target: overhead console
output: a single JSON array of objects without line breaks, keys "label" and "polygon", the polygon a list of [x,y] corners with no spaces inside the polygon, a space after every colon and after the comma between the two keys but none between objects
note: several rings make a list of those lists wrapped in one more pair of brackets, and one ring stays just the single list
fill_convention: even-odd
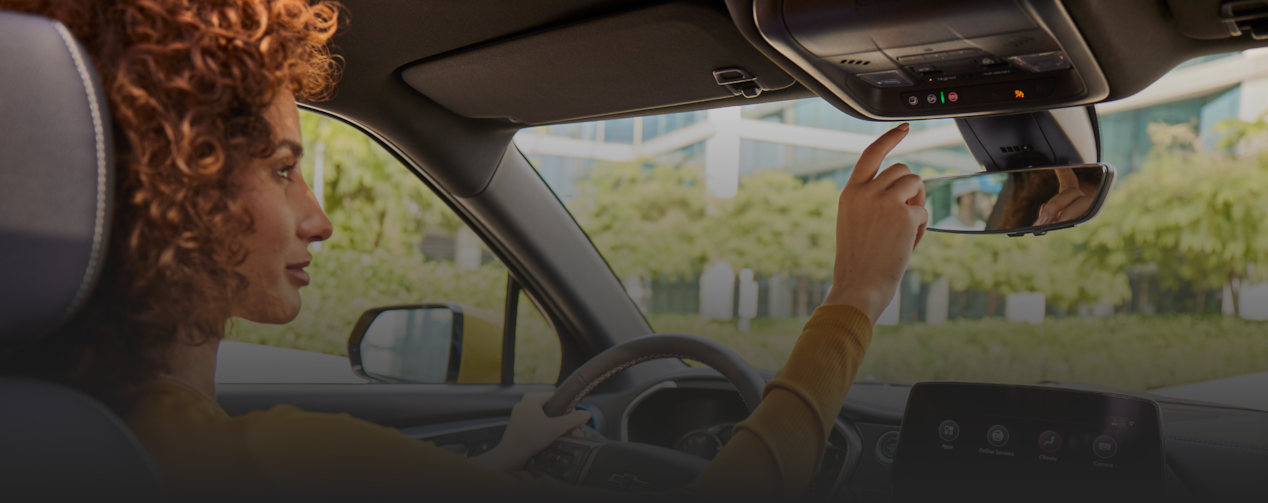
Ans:
[{"label": "overhead console", "polygon": [[858,112],[875,119],[912,119],[1020,112],[1090,104],[1106,98],[1109,89],[1102,72],[1059,0],[974,0],[959,2],[932,0],[756,0],[753,7],[758,29],[770,44]]}]

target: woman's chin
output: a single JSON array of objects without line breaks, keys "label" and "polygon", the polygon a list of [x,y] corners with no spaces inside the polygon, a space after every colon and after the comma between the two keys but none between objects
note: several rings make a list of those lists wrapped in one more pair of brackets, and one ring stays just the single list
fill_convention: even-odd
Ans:
[{"label": "woman's chin", "polygon": [[302,302],[297,292],[293,292],[293,295],[281,295],[271,301],[253,303],[246,308],[241,310],[237,317],[256,323],[267,324],[285,324],[294,320],[298,315],[302,306]]}]

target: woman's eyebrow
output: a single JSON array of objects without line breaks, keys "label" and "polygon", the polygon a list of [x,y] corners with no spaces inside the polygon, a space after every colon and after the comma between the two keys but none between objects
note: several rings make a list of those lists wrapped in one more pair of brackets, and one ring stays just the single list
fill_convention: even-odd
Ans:
[{"label": "woman's eyebrow", "polygon": [[291,154],[294,158],[298,159],[303,157],[303,146],[299,143],[292,140],[281,140],[278,144],[277,149],[279,150],[285,148],[290,150]]}]

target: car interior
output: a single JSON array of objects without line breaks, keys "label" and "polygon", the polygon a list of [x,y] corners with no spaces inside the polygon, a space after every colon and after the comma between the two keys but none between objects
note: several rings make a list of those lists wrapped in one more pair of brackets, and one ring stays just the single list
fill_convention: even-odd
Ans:
[{"label": "car interior", "polygon": [[[487,450],[502,436],[511,408],[526,391],[554,391],[546,412],[554,416],[580,407],[593,413],[587,437],[562,439],[533,460],[533,473],[569,483],[623,490],[665,490],[689,483],[758,402],[775,369],[754,369],[727,346],[691,335],[656,334],[606,260],[512,139],[525,128],[720,108],[819,97],[849,116],[874,122],[951,118],[986,172],[1069,165],[1103,166],[1095,104],[1133,96],[1188,58],[1268,46],[1268,3],[1209,0],[674,0],[670,1],[580,0],[429,2],[343,0],[352,21],[333,41],[344,66],[334,99],[300,108],[346,124],[372,138],[436,193],[505,266],[516,289],[529,297],[560,337],[559,381],[549,385],[502,382],[418,384],[375,371],[362,342],[374,339],[373,315],[358,322],[348,348],[354,370],[370,384],[220,384],[217,400],[232,416],[287,403],[314,412],[346,413],[471,457]],[[1256,498],[1268,492],[1268,411],[1089,386],[931,382],[912,384],[856,382],[836,420],[820,470],[805,495],[818,499],[871,500],[974,497],[984,483],[1013,497],[1081,497],[1089,487],[1106,487],[1109,495],[1190,498]],[[106,239],[114,170],[102,89],[83,51],[60,25],[30,16],[0,12],[0,158],[0,345],[15,349],[64,322],[92,287]],[[153,496],[165,490],[150,461],[120,418],[79,391],[32,379],[4,377],[0,379],[0,472],[16,484],[49,489],[67,483]],[[1013,436],[1039,434],[1038,458],[1010,468],[999,418],[1016,418]],[[1064,438],[1079,466],[1050,470],[1062,440],[1044,421],[1071,425]],[[954,445],[961,430],[983,429],[995,448]],[[1034,484],[1062,477],[1091,481],[1048,493]],[[469,321],[455,324],[455,337],[477,338]],[[1022,232],[1042,234],[1061,225]]]}]

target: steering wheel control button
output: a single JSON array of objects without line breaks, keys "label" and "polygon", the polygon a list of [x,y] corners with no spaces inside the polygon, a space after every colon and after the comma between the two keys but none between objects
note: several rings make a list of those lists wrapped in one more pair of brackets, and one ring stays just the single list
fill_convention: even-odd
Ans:
[{"label": "steering wheel control button", "polygon": [[874,453],[877,460],[883,464],[887,465],[892,464],[897,451],[899,436],[898,431],[889,431],[881,435],[876,444]]},{"label": "steering wheel control button", "polygon": [[1039,435],[1038,443],[1041,450],[1048,453],[1056,452],[1061,447],[1062,441],[1061,436],[1055,431],[1051,430],[1047,430]]},{"label": "steering wheel control button", "polygon": [[938,433],[941,439],[948,442],[954,441],[958,436],[960,432],[960,427],[955,421],[949,420],[945,420],[938,426]]},{"label": "steering wheel control button", "polygon": [[988,442],[995,447],[1002,447],[1008,442],[1009,434],[1007,428],[1001,425],[996,425],[988,429],[987,436]]},{"label": "steering wheel control button", "polygon": [[569,440],[561,440],[556,442],[535,456],[532,465],[535,470],[558,480],[571,483],[577,483],[580,477],[584,465],[595,444],[590,444]]},{"label": "steering wheel control button", "polygon": [[1099,436],[1093,443],[1093,451],[1099,458],[1108,459],[1114,456],[1117,450],[1117,445],[1115,440],[1109,436]]}]

